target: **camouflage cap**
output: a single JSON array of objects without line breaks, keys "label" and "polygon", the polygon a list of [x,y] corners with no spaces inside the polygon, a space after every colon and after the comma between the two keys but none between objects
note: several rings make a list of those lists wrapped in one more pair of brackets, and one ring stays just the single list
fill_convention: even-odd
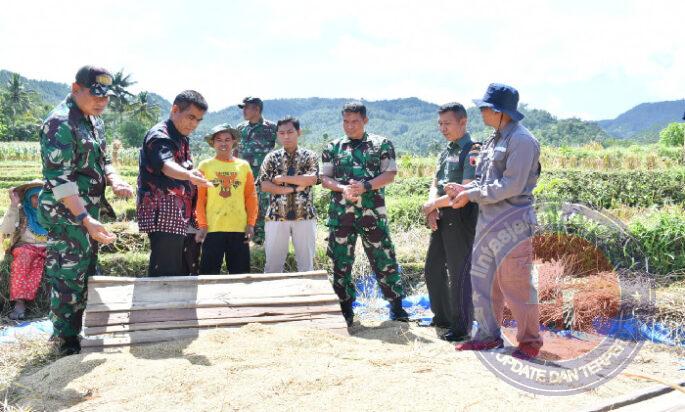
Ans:
[{"label": "camouflage cap", "polygon": [[238,104],[238,107],[242,109],[243,108],[244,108],[246,104],[253,104],[257,105],[260,109],[261,110],[263,110],[263,101],[258,97],[248,96],[243,99],[242,104]]},{"label": "camouflage cap", "polygon": [[213,139],[216,134],[222,132],[229,132],[233,136],[234,140],[239,141],[240,139],[240,132],[228,123],[224,123],[213,127],[208,134],[204,136],[204,140],[210,145],[212,145]]},{"label": "camouflage cap", "polygon": [[113,82],[113,78],[109,71],[103,68],[86,65],[79,69],[76,75],[75,79],[77,83],[85,87],[89,88],[92,95],[101,97],[104,96],[110,96],[114,94],[111,88]]}]

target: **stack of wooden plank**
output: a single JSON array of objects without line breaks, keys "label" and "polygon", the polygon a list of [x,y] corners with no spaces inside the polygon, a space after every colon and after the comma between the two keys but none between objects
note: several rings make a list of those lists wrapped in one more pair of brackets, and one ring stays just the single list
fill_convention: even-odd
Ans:
[{"label": "stack of wooden plank", "polygon": [[87,306],[85,312],[82,345],[84,351],[96,351],[108,348],[196,337],[210,329],[239,327],[249,323],[302,325],[316,328],[329,329],[340,334],[347,334],[346,324],[340,310],[337,297],[334,293],[325,271],[294,273],[142,278],[97,276],[89,278]]}]

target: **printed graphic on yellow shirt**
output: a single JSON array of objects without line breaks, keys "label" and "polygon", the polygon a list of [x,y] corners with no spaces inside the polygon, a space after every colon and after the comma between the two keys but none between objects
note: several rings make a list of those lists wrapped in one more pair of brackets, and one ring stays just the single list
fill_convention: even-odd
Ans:
[{"label": "printed graphic on yellow shirt", "polygon": [[217,178],[212,180],[212,183],[220,188],[219,195],[224,198],[230,197],[232,193],[232,189],[236,189],[240,186],[241,182],[237,179],[238,173],[236,172],[222,172],[218,171],[214,173]]}]

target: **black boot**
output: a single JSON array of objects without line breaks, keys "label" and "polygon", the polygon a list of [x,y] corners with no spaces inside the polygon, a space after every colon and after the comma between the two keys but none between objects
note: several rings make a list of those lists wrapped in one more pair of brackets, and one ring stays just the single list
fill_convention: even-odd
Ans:
[{"label": "black boot", "polygon": [[348,327],[350,327],[353,325],[354,319],[353,304],[353,300],[346,300],[348,301],[344,301],[340,302],[341,310],[346,322]]},{"label": "black boot", "polygon": [[407,322],[409,321],[409,316],[407,312],[403,309],[402,304],[402,298],[397,298],[390,302],[390,315],[389,313],[390,320],[396,321]]},{"label": "black boot", "polygon": [[62,337],[60,346],[59,351],[59,356],[67,356],[80,353],[81,349],[79,338],[76,336],[69,337]]},{"label": "black boot", "polygon": [[440,335],[440,339],[450,342],[456,342],[465,341],[470,339],[470,335],[467,333],[462,333],[454,332],[456,331],[450,329],[446,332]]}]

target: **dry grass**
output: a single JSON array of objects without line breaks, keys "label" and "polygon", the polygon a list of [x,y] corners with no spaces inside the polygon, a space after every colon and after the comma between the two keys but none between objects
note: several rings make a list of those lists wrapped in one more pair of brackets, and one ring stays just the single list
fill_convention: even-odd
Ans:
[{"label": "dry grass", "polygon": [[[141,347],[123,353],[78,355],[60,359],[19,379],[21,397],[14,405],[35,410],[162,411],[187,410],[351,410],[510,410],[512,405],[528,410],[573,410],[652,385],[639,379],[621,376],[590,392],[562,398],[541,397],[518,391],[499,380],[470,353],[457,353],[450,344],[437,340],[433,330],[394,322],[366,322],[353,328],[354,337],[346,338],[323,331],[249,325],[232,332],[212,332],[195,340]],[[675,359],[679,352],[647,345],[626,372],[634,374],[655,376],[666,382],[681,380]]]},{"label": "dry grass", "polygon": [[616,316],[619,310],[621,298],[619,283],[616,274],[611,272],[601,272],[581,277],[568,276],[563,263],[557,262],[537,264],[539,280],[540,320],[545,325],[559,329],[571,329],[584,332],[594,332],[593,321],[597,319],[607,320]]},{"label": "dry grass", "polygon": [[16,382],[17,377],[23,374],[28,374],[54,361],[57,357],[52,343],[38,340],[23,340],[15,344],[5,344],[0,347],[0,411],[13,411],[30,410],[17,407],[15,403],[18,399],[18,392],[21,388],[21,384]]}]

